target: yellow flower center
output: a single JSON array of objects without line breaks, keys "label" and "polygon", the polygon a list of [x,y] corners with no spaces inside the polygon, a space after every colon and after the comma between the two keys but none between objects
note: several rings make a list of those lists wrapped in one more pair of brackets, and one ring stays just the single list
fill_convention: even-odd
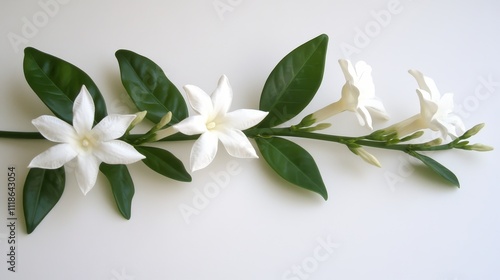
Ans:
[{"label": "yellow flower center", "polygon": [[216,124],[215,122],[209,122],[206,126],[208,130],[210,130],[214,128],[215,128]]}]

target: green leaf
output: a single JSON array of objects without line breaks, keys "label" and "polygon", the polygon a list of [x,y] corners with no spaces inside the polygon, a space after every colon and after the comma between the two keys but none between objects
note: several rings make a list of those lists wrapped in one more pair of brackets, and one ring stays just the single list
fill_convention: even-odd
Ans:
[{"label": "green leaf", "polygon": [[271,72],[264,86],[260,101],[260,110],[269,112],[268,116],[257,126],[261,127],[272,127],[283,123],[294,117],[306,107],[315,95],[322,81],[325,64],[328,40],[328,36],[323,34],[303,44],[295,49],[283,58]]},{"label": "green leaf", "polygon": [[134,52],[126,50],[118,50],[115,54],[118,61],[121,73],[121,79],[124,86],[129,95],[139,110],[148,112],[146,118],[157,124],[163,116],[170,111],[173,113],[171,124],[177,123],[188,116],[188,110],[183,97],[179,91],[171,81],[166,76],[161,68],[151,60]]},{"label": "green leaf", "polygon": [[28,173],[24,186],[23,193],[23,205],[26,225],[28,234],[34,231],[34,230],[60,199],[64,190],[65,180],[65,174],[64,167],[56,169],[47,169],[31,168]]},{"label": "green leaf", "polygon": [[455,175],[454,173],[438,162],[431,158],[422,154],[420,154],[414,151],[411,151],[407,153],[420,160],[428,167],[443,178],[454,185],[460,188],[460,184],[458,179]]},{"label": "green leaf", "polygon": [[289,182],[303,188],[310,190],[319,194],[327,201],[328,196],[327,191],[322,179],[321,175],[315,162],[311,155],[304,149],[300,146],[288,140],[277,137],[271,138],[255,138],[258,147],[261,152],[263,157],[275,172],[279,174],[283,178]]},{"label": "green leaf", "polygon": [[104,163],[101,163],[100,167],[100,171],[105,175],[110,183],[113,195],[119,211],[125,219],[130,219],[131,215],[131,206],[133,197],[135,192],[134,188],[134,184],[127,167],[121,164],[117,165],[113,165]]},{"label": "green leaf", "polygon": [[25,55],[23,63],[24,75],[29,85],[47,107],[59,118],[71,124],[72,122],[72,115],[73,102],[80,91],[83,85],[85,85],[93,98],[95,107],[95,122],[97,123],[107,115],[105,101],[96,85],[88,75],[80,69],[69,63],[54,56],[45,53],[33,48],[29,47],[24,50]]},{"label": "green leaf", "polygon": [[136,146],[137,151],[146,157],[146,158],[142,160],[148,167],[160,174],[175,180],[186,182],[190,182],[192,179],[190,175],[186,170],[182,162],[176,157],[171,153],[165,150],[159,148],[144,146]]}]

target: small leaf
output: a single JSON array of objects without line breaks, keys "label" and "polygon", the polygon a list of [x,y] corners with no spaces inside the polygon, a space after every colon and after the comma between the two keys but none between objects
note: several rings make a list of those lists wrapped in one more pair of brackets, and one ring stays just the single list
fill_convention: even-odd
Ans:
[{"label": "small leaf", "polygon": [[431,158],[422,154],[420,154],[414,151],[411,151],[407,153],[420,160],[428,167],[443,178],[454,185],[460,188],[460,184],[458,179],[455,175],[454,173],[438,162]]},{"label": "small leaf", "polygon": [[295,49],[283,58],[271,72],[264,86],[260,100],[260,110],[269,112],[268,116],[257,126],[261,127],[272,127],[283,123],[294,117],[306,107],[315,95],[321,83],[323,76],[328,40],[328,36],[323,34],[303,44]]},{"label": "small leaf", "polygon": [[303,188],[310,190],[319,194],[327,201],[328,196],[327,191],[322,179],[321,175],[315,162],[311,155],[304,149],[298,145],[288,140],[277,137],[271,138],[255,138],[256,142],[264,158],[271,167],[276,172],[283,178],[289,182]]},{"label": "small leaf", "polygon": [[129,95],[139,110],[143,111],[147,111],[147,118],[153,122],[158,123],[164,115],[171,111],[173,115],[171,124],[175,124],[188,116],[188,110],[183,97],[179,91],[171,81],[166,76],[161,68],[151,60],[134,52],[126,50],[118,50],[115,55],[119,63],[122,82]]},{"label": "small leaf", "polygon": [[137,151],[146,157],[146,158],[142,160],[148,167],[160,174],[170,178],[176,180],[184,182],[190,182],[192,179],[190,175],[186,170],[182,162],[176,157],[171,153],[165,150],[159,148],[144,146],[136,146]]},{"label": "small leaf", "polygon": [[113,195],[119,211],[125,219],[131,219],[131,206],[133,197],[135,192],[134,185],[133,181],[126,165],[114,165],[103,163],[101,163],[100,167],[100,171],[105,175],[110,183]]},{"label": "small leaf", "polygon": [[95,122],[97,123],[107,115],[105,101],[96,85],[88,75],[80,69],[73,65],[63,60],[30,47],[24,50],[25,55],[24,57],[23,66],[25,77],[29,85],[47,107],[59,118],[71,124],[72,122],[72,114],[73,102],[80,91],[83,85],[85,85],[93,98],[95,107]]},{"label": "small leaf", "polygon": [[23,204],[26,225],[28,234],[34,231],[34,230],[60,199],[64,190],[65,180],[65,174],[64,167],[56,169],[45,169],[33,168],[29,170],[24,186],[23,195]]}]

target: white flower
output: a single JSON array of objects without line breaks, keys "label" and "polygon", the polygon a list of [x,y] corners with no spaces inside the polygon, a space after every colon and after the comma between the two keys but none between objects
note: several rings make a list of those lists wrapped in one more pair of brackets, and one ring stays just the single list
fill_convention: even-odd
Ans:
[{"label": "white flower", "polygon": [[387,119],[388,117],[382,102],[375,97],[375,90],[373,80],[371,75],[372,69],[368,64],[363,61],[356,62],[355,68],[350,61],[341,59],[339,63],[345,76],[346,82],[342,89],[342,95],[340,100],[325,107],[310,115],[305,118],[305,122],[310,124],[322,121],[332,116],[344,111],[351,111],[355,113],[360,125],[367,126],[372,130],[372,118],[371,114]]},{"label": "white flower", "polygon": [[32,120],[33,124],[46,139],[59,143],[38,155],[30,162],[29,167],[33,168],[56,169],[70,162],[75,165],[75,173],[77,182],[84,195],[95,185],[100,164],[104,162],[110,164],[129,164],[145,158],[130,145],[120,140],[115,140],[123,135],[136,116],[137,115],[108,115],[93,128],[95,108],[92,98],[84,85],[73,103],[73,126],[53,116],[44,115]]},{"label": "white flower", "polygon": [[438,90],[434,81],[417,70],[409,70],[409,72],[417,81],[419,88],[416,90],[420,101],[420,113],[410,118],[388,128],[397,132],[398,138],[423,129],[430,129],[434,131],[440,131],[444,140],[448,135],[453,138],[456,138],[466,130],[461,119],[457,115],[453,114],[453,108],[454,106],[452,93],[447,93],[442,96]]},{"label": "white flower", "polygon": [[192,171],[198,170],[203,168],[210,164],[216,155],[218,147],[218,140],[220,140],[229,154],[232,156],[242,158],[258,158],[255,150],[242,130],[252,127],[262,121],[268,113],[259,110],[243,109],[228,112],[232,99],[232,90],[227,77],[223,75],[220,79],[217,87],[211,96],[198,87],[191,85],[186,85],[184,88],[187,94],[188,100],[193,109],[199,114],[186,118],[174,126],[175,129],[184,134],[191,135],[201,134],[192,147],[190,158]]}]

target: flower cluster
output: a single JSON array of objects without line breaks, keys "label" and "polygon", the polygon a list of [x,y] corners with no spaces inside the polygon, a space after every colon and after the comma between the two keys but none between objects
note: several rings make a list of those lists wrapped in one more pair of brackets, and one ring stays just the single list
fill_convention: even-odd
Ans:
[{"label": "flower cluster", "polygon": [[[417,70],[410,70],[418,85],[416,90],[420,103],[420,112],[409,118],[365,135],[356,137],[325,134],[318,132],[330,126],[326,120],[344,111],[353,112],[361,125],[373,130],[375,118],[389,119],[385,107],[376,96],[371,67],[364,61],[354,63],[344,59],[338,60],[345,79],[340,94],[340,99],[304,117],[298,124],[287,126],[286,122],[291,120],[303,111],[316,94],[322,82],[325,65],[328,37],[323,34],[297,47],[283,58],[271,72],[263,87],[258,109],[240,109],[229,111],[234,96],[228,78],[223,74],[211,96],[195,85],[184,85],[186,99],[155,62],[129,50],[117,50],[116,55],[120,68],[122,84],[139,111],[135,114],[120,115],[107,113],[104,99],[96,85],[86,73],[70,63],[32,48],[25,48],[24,72],[28,84],[54,114],[41,116],[31,121],[39,132],[22,132],[0,131],[0,138],[46,139],[58,143],[31,160],[23,192],[25,219],[28,232],[32,232],[61,197],[65,184],[65,173],[73,170],[79,187],[85,195],[93,188],[100,171],[108,180],[118,209],[124,218],[129,219],[135,187],[126,165],[140,161],[153,171],[174,180],[190,182],[191,176],[180,159],[166,149],[167,145],[148,145],[153,142],[161,142],[194,140],[189,163],[191,173],[208,166],[216,156],[220,141],[229,155],[239,158],[262,158],[277,175],[290,184],[315,192],[327,200],[327,189],[314,159],[305,149],[293,141],[294,138],[304,138],[337,143],[344,146],[367,163],[380,167],[380,161],[365,149],[366,147],[399,151],[416,158],[450,184],[459,186],[458,178],[451,171],[422,152],[457,149],[480,151],[490,151],[491,147],[477,143],[471,144],[468,139],[478,133],[485,125],[479,124],[466,131],[463,121],[453,113],[453,93],[441,95],[434,81]],[[426,129],[440,132],[441,137],[429,142],[417,143]],[[146,133],[133,133],[137,124],[146,120],[153,124]]]}]

